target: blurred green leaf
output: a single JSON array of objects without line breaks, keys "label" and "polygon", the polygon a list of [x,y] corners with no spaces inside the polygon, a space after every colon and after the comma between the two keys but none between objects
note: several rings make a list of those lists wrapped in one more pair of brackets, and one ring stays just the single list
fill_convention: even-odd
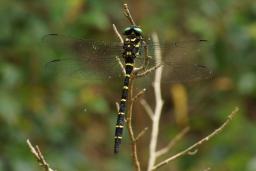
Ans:
[{"label": "blurred green leaf", "polygon": [[[47,160],[54,169],[62,170],[131,170],[130,144],[126,127],[122,152],[117,156],[113,156],[112,151],[113,137],[116,118],[116,107],[114,103],[119,100],[122,82],[104,82],[73,79],[71,75],[62,80],[54,67],[49,73],[44,67],[51,57],[66,57],[72,55],[64,49],[59,50],[52,47],[45,47],[41,39],[44,35],[50,33],[59,33],[76,37],[107,40],[116,38],[111,26],[114,22],[120,31],[130,24],[122,13],[122,2],[118,1],[84,0],[54,1],[47,0],[27,1],[13,1],[1,0],[0,5],[0,122],[0,170],[41,170],[25,144],[26,139],[30,138],[32,142],[39,145]],[[220,134],[200,148],[197,155],[184,157],[161,170],[190,171],[203,170],[210,166],[213,170],[224,171],[228,170],[237,171],[246,170],[255,171],[256,111],[256,40],[256,3],[250,0],[242,1],[235,0],[217,1],[205,1],[201,0],[191,1],[151,1],[127,1],[131,12],[136,22],[143,30],[145,34],[150,36],[152,31],[158,31],[159,37],[166,41],[186,40],[191,38],[208,39],[205,50],[200,55],[214,71],[211,79],[185,85],[188,92],[188,119],[192,130],[185,139],[173,150],[171,154],[203,137],[223,123],[227,116],[234,106],[239,106],[241,111],[228,127]],[[162,85],[165,104],[161,121],[158,148],[164,147],[175,135],[180,130],[174,122],[173,113],[173,102],[168,93],[169,85]],[[134,130],[136,134],[145,127],[150,125],[150,121],[145,114],[143,109],[139,104],[134,106],[133,121]],[[147,167],[148,141],[149,132],[138,143],[139,155],[143,169]],[[154,104],[153,90],[149,88],[145,95],[150,104]],[[87,68],[90,72],[90,77],[96,77],[96,73]],[[221,82],[222,78],[229,83]],[[97,73],[97,78],[102,77]]]}]

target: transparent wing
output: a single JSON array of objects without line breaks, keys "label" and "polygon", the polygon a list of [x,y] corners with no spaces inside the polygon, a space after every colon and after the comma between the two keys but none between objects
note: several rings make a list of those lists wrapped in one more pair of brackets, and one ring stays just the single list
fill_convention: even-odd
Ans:
[{"label": "transparent wing", "polygon": [[[211,70],[203,64],[203,57],[201,53],[206,45],[206,40],[197,39],[199,40],[191,40],[176,42],[165,42],[158,44],[155,43],[150,40],[147,40],[146,44],[143,45],[143,47],[147,47],[148,52],[147,53],[150,57],[148,60],[148,68],[161,64],[164,68],[163,72],[162,81],[164,83],[187,82],[210,78],[213,74]],[[156,61],[154,51],[156,50],[160,50],[162,54],[162,59],[161,63]],[[137,60],[141,61],[144,57],[146,51],[143,51],[140,58]],[[148,77],[153,77],[154,73],[150,73]]]},{"label": "transparent wing", "polygon": [[[150,56],[154,59],[154,53],[155,49],[160,49],[160,50],[162,54],[163,61],[168,63],[169,62],[182,61],[187,62],[192,61],[190,62],[195,62],[200,55],[200,53],[205,47],[206,44],[207,46],[207,40],[197,39],[183,41],[171,42],[160,42],[160,44],[158,44],[149,39],[147,39],[143,45],[143,49],[147,48],[148,54]],[[145,55],[144,49],[142,55],[142,56]]]},{"label": "transparent wing", "polygon": [[[64,76],[64,78],[81,78],[86,80],[101,79],[118,79],[122,78],[122,74],[120,66],[116,60],[116,56],[121,56],[122,50],[122,44],[116,42],[96,41],[88,39],[84,39],[74,38],[58,34],[48,34],[43,37],[43,43],[55,51],[55,53],[48,56],[45,67],[49,71],[57,71],[60,76]],[[150,57],[148,61],[148,68],[161,64],[155,61],[154,49],[160,49],[162,53],[163,59],[161,63],[164,65],[163,82],[167,83],[174,82],[178,82],[191,81],[209,78],[213,74],[208,68],[201,64],[199,58],[194,58],[200,56],[200,51],[206,42],[205,40],[192,40],[176,42],[165,42],[158,44],[156,44],[150,40],[146,40],[146,44],[142,44],[142,47],[140,51],[141,55],[135,60],[136,66],[143,64],[145,54],[149,55]],[[145,48],[147,49],[147,53],[145,52]]]},{"label": "transparent wing", "polygon": [[98,79],[107,79],[119,77],[121,76],[121,71],[120,66],[116,60],[116,56],[120,56],[122,51],[122,44],[116,42],[112,43],[103,41],[97,41],[86,39],[75,38],[63,35],[57,34],[47,34],[42,39],[43,44],[52,49],[54,53],[50,54],[45,57],[45,69],[48,71],[55,71],[61,76],[73,78],[82,78],[87,80]]},{"label": "transparent wing", "polygon": [[203,79],[207,79],[211,77],[212,77],[212,71],[204,65],[199,64],[183,63],[182,64],[174,63],[176,64],[170,63],[163,65],[163,71],[162,82],[164,83],[168,83],[189,82],[198,81]]}]

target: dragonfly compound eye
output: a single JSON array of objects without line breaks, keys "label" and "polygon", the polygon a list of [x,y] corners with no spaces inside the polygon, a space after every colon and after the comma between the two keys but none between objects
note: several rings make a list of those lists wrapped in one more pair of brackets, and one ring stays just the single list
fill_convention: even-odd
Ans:
[{"label": "dragonfly compound eye", "polygon": [[130,35],[134,33],[135,34],[138,36],[141,36],[142,34],[142,30],[138,27],[133,25],[131,26],[130,26],[124,29],[124,33],[122,34],[126,35]]}]

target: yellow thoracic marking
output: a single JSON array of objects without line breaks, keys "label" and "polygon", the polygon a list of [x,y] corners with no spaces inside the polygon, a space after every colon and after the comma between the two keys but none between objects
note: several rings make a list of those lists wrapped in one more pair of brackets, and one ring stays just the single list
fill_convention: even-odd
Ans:
[{"label": "yellow thoracic marking", "polygon": [[125,113],[123,112],[119,112],[118,115],[125,115]]},{"label": "yellow thoracic marking", "polygon": [[134,46],[136,47],[140,47],[140,42],[139,42]]},{"label": "yellow thoracic marking", "polygon": [[130,74],[125,74],[125,77],[129,77],[130,79]]},{"label": "yellow thoracic marking", "polygon": [[130,47],[130,45],[127,45],[127,47]]},{"label": "yellow thoracic marking", "polygon": [[127,55],[131,55],[132,54],[131,51],[127,51],[126,53]]},{"label": "yellow thoracic marking", "polygon": [[128,86],[123,86],[123,89],[128,89]]},{"label": "yellow thoracic marking", "polygon": [[131,39],[131,41],[133,42],[137,39],[135,38]]},{"label": "yellow thoracic marking", "polygon": [[135,65],[131,63],[127,63],[124,65],[129,66],[133,66]]},{"label": "yellow thoracic marking", "polygon": [[116,125],[116,128],[123,128],[125,126],[121,125]]},{"label": "yellow thoracic marking", "polygon": [[126,38],[125,41],[129,41],[129,38]]},{"label": "yellow thoracic marking", "polygon": [[120,136],[116,136],[113,138],[118,139],[122,139],[122,137]]},{"label": "yellow thoracic marking", "polygon": [[126,99],[121,99],[121,101],[126,102]]}]

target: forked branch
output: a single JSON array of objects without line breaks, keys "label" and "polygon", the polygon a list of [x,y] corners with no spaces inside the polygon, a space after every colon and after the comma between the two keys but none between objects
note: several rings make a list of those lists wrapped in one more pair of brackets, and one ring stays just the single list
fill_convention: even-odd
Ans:
[{"label": "forked branch", "polygon": [[[160,67],[156,68],[155,75],[155,79],[153,83],[153,85],[155,96],[155,101],[156,105],[153,116],[152,117],[152,126],[150,142],[149,147],[149,154],[148,167],[148,171],[151,171],[154,166],[156,159],[156,150],[158,137],[159,127],[159,122],[162,110],[163,104],[164,103],[161,94],[161,80],[162,76],[163,66],[158,66]],[[162,58],[160,48],[155,48],[157,49],[154,49],[156,61],[157,63],[161,63],[162,62]],[[159,41],[157,35],[155,34],[152,35],[153,42],[157,45],[159,45]]]},{"label": "forked branch", "polygon": [[173,145],[176,145],[187,133],[190,129],[189,127],[185,127],[182,131],[175,136],[168,144],[167,146],[156,152],[156,157],[162,156],[163,155],[170,151],[171,148],[175,146]]},{"label": "forked branch", "polygon": [[228,116],[226,120],[220,127],[216,129],[210,134],[204,138],[194,144],[182,151],[172,156],[157,164],[151,169],[154,170],[155,170],[161,167],[178,158],[185,155],[189,154],[191,151],[196,150],[197,152],[197,147],[208,141],[213,137],[221,132],[230,122],[238,111],[239,109],[237,106]]},{"label": "forked branch", "polygon": [[35,148],[30,142],[28,138],[27,140],[27,145],[28,145],[30,149],[32,154],[33,154],[37,161],[39,165],[39,166],[43,167],[45,171],[57,171],[52,169],[51,169],[49,165],[44,158],[44,157],[41,152],[39,148],[40,147],[36,145]]}]

